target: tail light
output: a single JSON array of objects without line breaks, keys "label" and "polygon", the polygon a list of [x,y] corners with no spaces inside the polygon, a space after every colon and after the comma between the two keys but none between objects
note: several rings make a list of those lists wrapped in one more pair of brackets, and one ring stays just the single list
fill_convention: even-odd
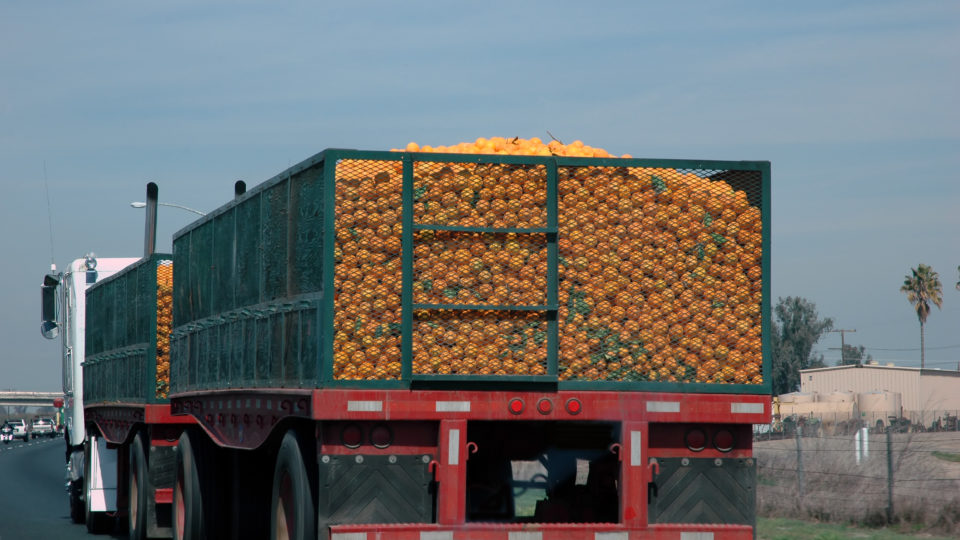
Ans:
[{"label": "tail light", "polygon": [[694,428],[687,431],[684,437],[685,444],[688,449],[694,452],[700,452],[706,448],[707,441],[707,437],[704,431],[698,428]]},{"label": "tail light", "polygon": [[726,453],[732,451],[736,443],[734,434],[730,431],[726,429],[720,429],[714,433],[713,440],[713,445],[718,451]]},{"label": "tail light", "polygon": [[363,442],[363,431],[359,425],[350,423],[344,426],[341,431],[341,442],[345,447],[353,449],[360,447]]},{"label": "tail light", "polygon": [[393,441],[393,432],[387,424],[383,423],[384,424],[379,424],[373,427],[370,432],[370,441],[373,446],[379,449],[384,449],[390,447]]}]

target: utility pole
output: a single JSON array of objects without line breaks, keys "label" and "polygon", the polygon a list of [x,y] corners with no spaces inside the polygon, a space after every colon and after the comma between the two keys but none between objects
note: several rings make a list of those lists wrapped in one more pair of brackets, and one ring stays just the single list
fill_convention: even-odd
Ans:
[{"label": "utility pole", "polygon": [[857,329],[839,329],[829,331],[829,333],[840,333],[841,337],[841,358],[840,365],[844,365],[845,357],[845,333],[855,333]]}]

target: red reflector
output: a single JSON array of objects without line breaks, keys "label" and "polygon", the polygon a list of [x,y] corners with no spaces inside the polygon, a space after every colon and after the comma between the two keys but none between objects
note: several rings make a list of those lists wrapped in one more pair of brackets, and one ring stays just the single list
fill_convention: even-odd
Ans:
[{"label": "red reflector", "polygon": [[160,504],[171,504],[173,501],[173,488],[156,488],[155,491],[155,503]]},{"label": "red reflector", "polygon": [[713,438],[714,447],[721,452],[730,452],[735,445],[735,439],[733,433],[724,429],[716,432]]},{"label": "red reflector", "polygon": [[537,410],[542,414],[549,414],[552,410],[552,402],[546,398],[541,398],[537,403]]},{"label": "red reflector", "polygon": [[706,434],[701,429],[692,429],[685,434],[685,443],[688,449],[695,452],[702,451],[706,445]]},{"label": "red reflector", "polygon": [[568,413],[572,415],[576,415],[580,413],[582,409],[582,405],[580,401],[576,398],[572,398],[566,401],[565,407]]},{"label": "red reflector", "polygon": [[513,414],[520,414],[524,409],[524,404],[523,400],[518,398],[513,398],[515,399],[511,399],[508,405],[509,411]]}]

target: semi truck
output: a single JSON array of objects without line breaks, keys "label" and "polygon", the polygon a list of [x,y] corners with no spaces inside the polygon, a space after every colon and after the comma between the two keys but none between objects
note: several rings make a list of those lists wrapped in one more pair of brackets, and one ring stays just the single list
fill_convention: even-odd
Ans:
[{"label": "semi truck", "polygon": [[[88,345],[84,384],[105,397],[87,417],[88,436],[118,449],[117,486],[132,485],[116,504],[130,519],[135,501],[169,502],[170,532],[174,538],[319,538],[331,540],[540,540],[741,539],[754,538],[756,469],[752,448],[752,424],[770,423],[769,286],[770,162],[665,160],[328,149],[253,187],[174,234],[172,256],[148,255],[134,266],[147,273],[123,287],[106,282],[88,291],[86,340],[103,342],[101,358]],[[139,327],[132,314],[145,304],[156,314],[158,302],[135,300],[137,286],[154,287],[155,273],[172,261],[168,377],[161,356],[121,355],[132,346],[105,336]],[[133,387],[144,389],[157,410],[111,408]],[[170,491],[133,492],[131,473],[167,480]],[[148,351],[159,350],[161,318],[147,319]],[[150,374],[140,379],[125,377],[145,366]],[[99,289],[114,302],[92,301]]]},{"label": "semi truck", "polygon": [[51,340],[59,337],[62,345],[67,479],[71,520],[85,524],[90,533],[107,533],[126,526],[130,538],[169,537],[176,439],[185,426],[193,423],[191,418],[171,416],[167,391],[172,292],[172,256],[155,253],[158,186],[149,182],[146,190],[144,255],[140,258],[98,258],[92,253],[72,262],[65,272],[46,274],[42,287],[42,335]]},{"label": "semi truck", "polygon": [[[84,372],[82,365],[85,357],[86,289],[98,281],[113,275],[137,261],[137,257],[123,258],[98,258],[91,252],[75,260],[59,273],[54,265],[44,278],[42,286],[42,335],[48,339],[59,339],[61,346],[64,436],[66,447],[66,488],[69,495],[70,516],[75,522],[82,523],[88,518],[92,525],[104,519],[100,516],[116,512],[116,488],[114,472],[118,461],[116,449],[108,449],[87,433],[88,424],[84,415]],[[84,457],[97,453],[92,462]],[[88,481],[94,475],[98,475],[96,481]]]}]

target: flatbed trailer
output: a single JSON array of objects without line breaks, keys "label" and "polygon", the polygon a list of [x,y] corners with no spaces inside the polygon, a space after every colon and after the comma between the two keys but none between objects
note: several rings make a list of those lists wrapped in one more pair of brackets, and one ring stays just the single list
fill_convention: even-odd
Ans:
[{"label": "flatbed trailer", "polygon": [[84,419],[87,436],[85,447],[85,491],[87,499],[106,491],[109,500],[100,507],[90,504],[85,520],[90,531],[96,533],[111,532],[121,523],[126,526],[129,539],[171,536],[173,488],[175,481],[175,449],[177,440],[185,428],[195,423],[191,417],[172,416],[168,396],[169,374],[169,337],[172,319],[172,257],[167,254],[147,253],[141,260],[90,287],[86,293],[86,354],[83,364]]},{"label": "flatbed trailer", "polygon": [[373,152],[331,149],[296,165],[182,229],[174,236],[173,329],[171,336],[170,414],[197,422],[183,430],[177,443],[172,522],[175,538],[331,538],[339,540],[737,539],[754,537],[756,466],[752,452],[752,425],[770,422],[769,287],[770,163]]}]

